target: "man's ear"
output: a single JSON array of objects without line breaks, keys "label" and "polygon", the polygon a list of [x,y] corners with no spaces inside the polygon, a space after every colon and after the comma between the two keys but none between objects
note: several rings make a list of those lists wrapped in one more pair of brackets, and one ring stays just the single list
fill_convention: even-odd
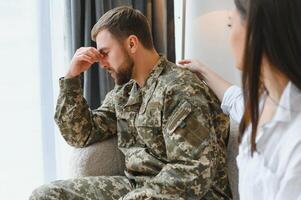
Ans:
[{"label": "man's ear", "polygon": [[137,36],[133,35],[131,35],[127,38],[126,43],[126,47],[130,53],[135,53],[137,51],[138,47],[139,40],[138,40]]}]

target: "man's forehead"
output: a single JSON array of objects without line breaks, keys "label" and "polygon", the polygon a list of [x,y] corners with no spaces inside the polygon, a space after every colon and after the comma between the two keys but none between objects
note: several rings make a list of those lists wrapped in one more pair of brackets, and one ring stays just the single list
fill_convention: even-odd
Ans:
[{"label": "man's forehead", "polygon": [[114,43],[114,39],[112,35],[109,31],[105,30],[102,30],[97,34],[96,39],[97,46],[98,50],[100,48],[107,48]]}]

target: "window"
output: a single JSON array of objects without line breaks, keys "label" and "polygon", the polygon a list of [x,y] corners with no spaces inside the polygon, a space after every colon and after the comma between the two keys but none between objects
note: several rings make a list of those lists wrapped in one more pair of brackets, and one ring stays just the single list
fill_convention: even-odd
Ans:
[{"label": "window", "polygon": [[1,199],[27,199],[33,188],[43,183],[43,160],[41,126],[40,87],[40,81],[38,61],[38,41],[35,39],[38,37],[37,24],[37,2],[34,0],[17,0],[3,1],[0,1],[0,22],[1,26],[0,37],[0,48],[1,62],[0,69],[1,73],[0,84],[0,134],[1,138],[0,143],[1,160],[0,173],[1,180],[0,185],[0,193]]},{"label": "window", "polygon": [[35,188],[56,179],[69,178],[69,165],[70,148],[59,135],[53,120],[54,108],[58,93],[58,78],[63,75],[67,67],[66,62],[64,26],[64,1],[58,0],[12,0],[8,1],[0,0],[0,22],[1,26],[0,39],[1,70],[0,87],[0,161],[0,195],[1,199],[8,199],[12,200],[27,199]]}]

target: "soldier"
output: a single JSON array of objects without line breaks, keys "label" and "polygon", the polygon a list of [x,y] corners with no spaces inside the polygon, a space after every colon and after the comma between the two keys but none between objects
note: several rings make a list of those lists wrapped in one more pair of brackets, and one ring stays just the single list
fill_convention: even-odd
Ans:
[{"label": "soldier", "polygon": [[[145,17],[138,11],[128,7],[119,7],[109,11],[103,15],[92,29],[92,38],[97,42],[97,49],[92,47],[83,47],[77,50],[73,58],[68,72],[65,77],[60,79],[60,93],[56,109],[55,120],[60,129],[62,135],[68,144],[77,147],[84,147],[116,135],[118,136],[118,146],[125,157],[125,176],[113,177],[88,177],[54,182],[40,187],[33,192],[31,199],[122,199],[127,200],[150,199],[232,199],[226,171],[226,142],[229,130],[229,119],[221,112],[220,103],[210,89],[188,70],[180,68],[157,53],[153,46],[149,25]],[[90,67],[95,62],[99,62],[101,66],[109,72],[116,82],[116,87],[108,93],[102,105],[97,110],[90,110],[83,96],[79,75]]]}]

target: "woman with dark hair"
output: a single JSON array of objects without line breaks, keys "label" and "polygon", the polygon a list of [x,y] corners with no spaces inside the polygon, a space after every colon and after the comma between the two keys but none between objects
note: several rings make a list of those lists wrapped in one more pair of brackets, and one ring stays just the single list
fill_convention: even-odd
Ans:
[{"label": "woman with dark hair", "polygon": [[239,153],[237,160],[239,171],[239,191],[241,200],[294,199],[301,199],[301,77],[301,0],[235,0],[236,9],[232,12],[231,23],[231,44],[237,66],[242,70],[242,89],[227,82],[209,68],[195,60],[183,60],[178,63],[196,72],[212,89],[222,102],[224,112],[229,114],[235,121],[240,122]]}]

